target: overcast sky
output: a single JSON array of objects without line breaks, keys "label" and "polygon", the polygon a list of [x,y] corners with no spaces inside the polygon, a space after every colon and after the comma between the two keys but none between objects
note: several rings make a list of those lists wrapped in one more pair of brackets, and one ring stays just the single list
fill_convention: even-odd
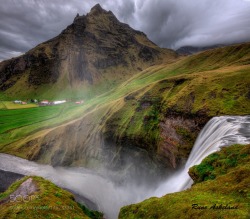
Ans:
[{"label": "overcast sky", "polygon": [[51,38],[57,35],[72,22],[77,13],[82,14],[86,14],[96,3],[100,3],[103,8],[107,10],[111,10],[121,21],[129,24],[130,26],[147,34],[149,38],[160,46],[175,49],[185,45],[202,46],[206,46],[218,44],[229,44],[239,42],[250,41],[250,0],[0,0],[0,60],[6,59],[24,53],[38,44]]}]

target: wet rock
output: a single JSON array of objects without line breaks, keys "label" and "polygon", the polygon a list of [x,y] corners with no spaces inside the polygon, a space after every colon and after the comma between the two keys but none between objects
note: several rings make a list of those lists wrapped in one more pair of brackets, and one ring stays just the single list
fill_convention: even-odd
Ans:
[{"label": "wet rock", "polygon": [[8,189],[9,186],[17,180],[22,178],[24,175],[19,174],[15,173],[2,170],[0,170],[0,176],[1,180],[0,187],[0,193],[1,193]]}]

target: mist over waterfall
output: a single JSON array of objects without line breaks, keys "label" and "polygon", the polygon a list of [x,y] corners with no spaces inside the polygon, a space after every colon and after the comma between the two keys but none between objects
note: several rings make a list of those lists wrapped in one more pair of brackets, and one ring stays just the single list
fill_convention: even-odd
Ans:
[{"label": "mist over waterfall", "polygon": [[193,182],[188,173],[189,168],[195,165],[200,164],[203,159],[214,152],[218,151],[221,147],[228,146],[235,144],[250,144],[250,116],[222,116],[212,118],[205,126],[200,133],[197,138],[187,161],[185,167],[173,175],[169,178],[161,185],[157,189],[154,194],[155,196],[160,197],[168,193],[178,192],[179,191],[184,190],[191,186]]},{"label": "mist over waterfall", "polygon": [[140,185],[130,182],[125,182],[121,184],[118,184],[113,181],[108,172],[97,173],[93,171],[82,168],[55,168],[51,166],[39,164],[13,156],[4,154],[0,154],[0,169],[3,170],[26,175],[35,175],[43,177],[64,188],[68,189],[74,193],[80,195],[94,205],[91,206],[104,213],[106,218],[113,219],[117,218],[120,208],[126,205],[142,201],[147,198],[154,196],[161,196],[170,193],[180,191],[189,187],[193,183],[187,172],[190,167],[200,163],[205,157],[214,152],[219,150],[222,147],[234,144],[250,144],[250,116],[223,116],[221,117],[215,117],[208,122],[199,135],[194,145],[187,162],[184,168],[165,180],[157,189],[142,184]]}]

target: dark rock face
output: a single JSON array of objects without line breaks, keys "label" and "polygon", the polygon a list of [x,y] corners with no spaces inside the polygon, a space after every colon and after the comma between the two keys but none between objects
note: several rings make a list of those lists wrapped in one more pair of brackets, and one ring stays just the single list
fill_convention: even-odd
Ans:
[{"label": "dark rock face", "polygon": [[38,86],[44,84],[55,84],[62,75],[67,75],[68,82],[72,87],[75,83],[86,82],[90,84],[94,84],[104,78],[108,79],[104,72],[115,72],[116,78],[118,75],[114,68],[120,67],[122,71],[131,75],[131,73],[148,66],[161,61],[166,52],[158,47],[148,39],[144,33],[134,30],[127,25],[120,22],[118,20],[111,11],[106,11],[98,4],[85,16],[76,16],[73,23],[66,28],[60,35],[46,42],[39,45],[22,56],[0,63],[0,89],[4,91],[13,86],[23,76],[28,74],[28,79],[26,83],[29,85]]},{"label": "dark rock face", "polygon": [[[33,54],[32,52],[28,52],[27,54],[20,57],[16,58],[0,63],[0,90],[6,90],[10,87],[14,85],[25,73],[29,73],[28,80],[29,84],[38,85],[49,83],[55,83],[59,75],[57,67],[58,65],[55,58],[59,55],[54,51],[53,57],[49,57],[45,52],[45,48],[41,48],[36,51],[38,54]],[[11,84],[11,86],[7,85]]]},{"label": "dark rock face", "polygon": [[140,49],[139,56],[141,58],[145,61],[149,61],[154,59],[154,53],[156,56],[157,52],[155,49],[155,51],[150,49],[146,47],[144,47]]},{"label": "dark rock face", "polygon": [[1,180],[0,189],[0,193],[1,193],[8,189],[9,186],[17,180],[21,179],[24,175],[19,174],[11,172],[0,170],[0,176]]},{"label": "dark rock face", "polygon": [[161,141],[158,147],[158,154],[159,158],[165,162],[173,168],[177,168],[185,164],[188,157],[192,149],[194,142],[201,130],[209,120],[211,118],[203,114],[192,114],[180,112],[176,112],[173,110],[169,110],[164,119],[160,124],[160,129]]}]

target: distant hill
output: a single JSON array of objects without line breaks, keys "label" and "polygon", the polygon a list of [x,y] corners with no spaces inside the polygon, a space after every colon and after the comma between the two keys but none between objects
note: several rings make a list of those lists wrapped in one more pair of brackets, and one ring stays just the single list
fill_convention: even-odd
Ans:
[{"label": "distant hill", "polygon": [[[171,61],[177,56],[174,51],[160,48],[148,39],[144,33],[134,30],[126,24],[120,22],[111,11],[106,11],[97,3],[86,16],[76,16],[73,23],[63,30],[61,34],[54,38],[35,47],[22,56],[5,61],[0,63],[0,91],[4,92],[8,97],[34,97],[43,95],[44,97],[51,98],[59,95],[72,97],[77,94],[82,96],[89,94],[100,93],[105,90],[138,72],[154,64],[160,63],[167,60]],[[98,88],[89,89],[90,86],[98,84]]]},{"label": "distant hill", "polygon": [[203,47],[187,46],[180,47],[180,48],[175,51],[180,55],[190,55],[203,51],[211,49],[219,48],[224,46],[226,45],[220,44],[219,45],[207,46]]}]

